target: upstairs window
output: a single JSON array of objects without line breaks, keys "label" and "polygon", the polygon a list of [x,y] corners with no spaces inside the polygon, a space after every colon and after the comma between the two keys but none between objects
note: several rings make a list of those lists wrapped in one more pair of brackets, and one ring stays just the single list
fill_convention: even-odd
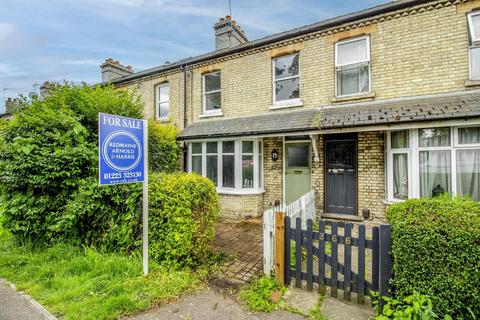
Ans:
[{"label": "upstairs window", "polygon": [[157,119],[160,120],[165,120],[169,118],[169,87],[168,83],[167,83],[157,86],[156,94],[157,98]]},{"label": "upstairs window", "polygon": [[362,37],[339,42],[335,43],[335,62],[336,84],[336,96],[346,96],[370,92],[370,50],[369,37]]},{"label": "upstairs window", "polygon": [[467,18],[469,27],[469,49],[470,71],[470,79],[480,80],[480,11],[468,14]]},{"label": "upstairs window", "polygon": [[221,74],[218,70],[218,72],[209,73],[203,75],[203,100],[204,114],[208,115],[209,114],[221,114]]},{"label": "upstairs window", "polygon": [[274,77],[273,96],[273,104],[279,104],[299,101],[300,95],[300,87],[299,64],[299,54],[292,54],[294,55],[283,56],[273,60]]}]

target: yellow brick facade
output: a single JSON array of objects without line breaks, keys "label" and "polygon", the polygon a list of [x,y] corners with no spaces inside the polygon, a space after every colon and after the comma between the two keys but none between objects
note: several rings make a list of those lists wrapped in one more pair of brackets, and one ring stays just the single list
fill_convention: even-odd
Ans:
[{"label": "yellow brick facade", "polygon": [[[155,85],[165,82],[170,83],[170,119],[182,130],[185,117],[188,124],[199,121],[208,121],[267,113],[285,112],[292,109],[272,110],[272,58],[298,51],[300,64],[300,99],[303,106],[295,108],[308,108],[346,103],[347,99],[335,99],[335,41],[362,35],[370,35],[371,73],[371,93],[353,101],[368,101],[467,90],[466,83],[469,77],[468,38],[466,12],[480,7],[480,1],[448,1],[438,0],[402,10],[365,19],[250,50],[187,66],[185,71],[178,69],[170,71],[166,74],[145,77],[118,86],[136,87],[145,104],[145,113],[147,117],[155,116]],[[362,209],[367,208],[375,220],[382,221],[386,207],[382,201],[385,197],[384,142],[383,132],[358,133],[358,185],[357,207],[359,216]],[[283,197],[283,168],[282,161],[272,162],[269,156],[274,147],[280,152],[279,157],[283,160],[283,137],[264,138],[264,194],[244,196],[222,195],[221,200],[223,214],[229,217],[256,216]],[[219,117],[203,117],[202,73],[221,71],[221,108],[223,115]],[[312,187],[316,192],[319,211],[323,210],[324,179],[323,140],[321,135],[318,140],[319,162],[312,162]]]}]

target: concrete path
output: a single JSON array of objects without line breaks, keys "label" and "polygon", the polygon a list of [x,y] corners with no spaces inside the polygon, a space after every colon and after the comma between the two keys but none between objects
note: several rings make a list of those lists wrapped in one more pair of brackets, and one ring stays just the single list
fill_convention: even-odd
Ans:
[{"label": "concrete path", "polygon": [[29,296],[19,293],[7,283],[0,278],[0,320],[51,320],[56,318],[49,314],[45,309]]},{"label": "concrete path", "polygon": [[132,320],[201,320],[276,320],[280,319],[285,320],[294,320],[305,319],[302,316],[282,311],[278,311],[271,313],[253,313],[246,310],[237,302],[211,289],[206,290],[184,297],[180,302],[162,306],[155,310],[151,310],[127,319]]}]

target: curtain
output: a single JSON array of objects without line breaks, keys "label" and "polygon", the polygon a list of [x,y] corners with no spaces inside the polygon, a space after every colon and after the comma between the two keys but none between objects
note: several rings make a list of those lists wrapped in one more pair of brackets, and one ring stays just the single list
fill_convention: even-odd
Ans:
[{"label": "curtain", "polygon": [[364,92],[368,92],[369,83],[368,70],[368,65],[350,69],[338,70],[337,73],[337,85],[338,95],[344,95],[355,94]]},{"label": "curtain", "polygon": [[445,127],[443,128],[436,128],[420,129],[419,132],[420,139],[419,144],[420,147],[433,147],[446,146],[450,146],[450,128]]},{"label": "curtain", "polygon": [[391,134],[391,147],[395,149],[396,148],[408,148],[409,146],[409,137],[408,130],[402,130],[398,131],[392,131]]},{"label": "curtain", "polygon": [[467,196],[471,197],[474,201],[480,201],[480,150],[457,150],[457,194],[460,196]]},{"label": "curtain", "polygon": [[338,45],[337,60],[337,65],[341,66],[342,65],[352,64],[360,62],[368,61],[367,43],[367,39],[360,39],[360,40],[344,43]]},{"label": "curtain", "polygon": [[393,179],[394,187],[393,185],[394,198],[399,199],[408,199],[408,154],[404,153],[405,154],[393,154]]},{"label": "curtain", "polygon": [[480,143],[480,127],[467,127],[465,128],[459,128],[458,132],[459,134],[459,143],[461,144],[465,144]]},{"label": "curtain", "polygon": [[438,189],[439,186],[444,192],[451,193],[451,164],[450,151],[421,151],[419,160],[420,168],[420,196],[425,197],[432,197],[434,189]]}]

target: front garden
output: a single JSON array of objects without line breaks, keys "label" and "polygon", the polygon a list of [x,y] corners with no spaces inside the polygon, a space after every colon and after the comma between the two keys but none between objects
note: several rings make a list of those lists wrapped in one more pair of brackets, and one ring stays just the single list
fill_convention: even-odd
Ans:
[{"label": "front garden", "polygon": [[176,172],[179,149],[176,143],[176,128],[172,125],[161,125],[153,121],[149,123],[149,143],[150,183],[149,188],[151,273],[146,277],[142,276],[141,259],[141,185],[137,184],[99,187],[98,182],[98,146],[97,117],[99,112],[142,118],[143,105],[133,92],[116,91],[111,87],[78,86],[65,84],[56,88],[47,98],[25,102],[12,120],[0,122],[0,277],[12,282],[42,303],[52,312],[67,319],[114,319],[121,315],[129,314],[172,299],[201,285],[212,260],[210,246],[219,212],[219,207],[215,187],[209,180],[199,176]]}]

